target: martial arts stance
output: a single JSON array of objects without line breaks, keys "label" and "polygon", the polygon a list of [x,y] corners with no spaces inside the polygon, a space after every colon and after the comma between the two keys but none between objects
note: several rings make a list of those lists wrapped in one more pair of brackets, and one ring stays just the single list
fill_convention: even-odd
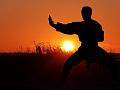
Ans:
[{"label": "martial arts stance", "polygon": [[57,24],[54,24],[50,15],[49,16],[49,24],[57,30],[55,31],[59,31],[65,34],[70,34],[68,35],[77,34],[79,37],[80,42],[81,40],[81,45],[78,50],[74,54],[70,56],[68,60],[65,62],[63,70],[63,76],[62,83],[65,83],[69,73],[72,68],[72,66],[75,66],[84,60],[86,61],[86,67],[88,68],[90,64],[90,63],[94,63],[98,62],[100,63],[99,67],[100,69],[101,63],[108,65],[112,78],[113,79],[115,80],[116,78],[117,71],[116,60],[105,51],[101,48],[98,46],[98,42],[103,42],[104,40],[104,31],[102,30],[102,26],[96,21],[91,19],[92,11],[91,7],[85,6],[82,8],[81,14],[82,12],[82,17],[84,21],[78,22],[74,22],[66,24],[64,24],[57,22]]}]

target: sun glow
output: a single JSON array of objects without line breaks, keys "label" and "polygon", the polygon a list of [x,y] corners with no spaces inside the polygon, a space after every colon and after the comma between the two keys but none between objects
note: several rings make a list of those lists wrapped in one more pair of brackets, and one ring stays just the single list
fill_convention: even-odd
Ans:
[{"label": "sun glow", "polygon": [[73,44],[70,42],[65,42],[62,48],[63,49],[67,51],[74,49],[73,48]]}]

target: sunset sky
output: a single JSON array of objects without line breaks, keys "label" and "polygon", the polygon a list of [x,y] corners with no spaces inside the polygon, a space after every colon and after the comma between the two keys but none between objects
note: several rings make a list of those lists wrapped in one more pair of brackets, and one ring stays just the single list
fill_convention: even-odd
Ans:
[{"label": "sunset sky", "polygon": [[19,50],[19,46],[22,46],[24,50],[28,47],[32,49],[33,47],[34,49],[34,41],[36,41],[36,43],[43,42],[49,42],[54,45],[60,45],[62,46],[64,42],[68,41],[72,42],[75,48],[78,48],[80,45],[80,43],[77,35],[65,35],[59,32],[56,32],[55,29],[49,26],[48,19],[49,14],[50,14],[55,22],[55,23],[60,22],[64,23],[77,22],[82,21],[81,12],[81,8],[84,6],[89,6],[93,9],[93,13],[92,18],[93,19],[97,21],[102,25],[105,35],[105,41],[101,43],[100,42],[100,46],[106,50],[110,49],[110,48],[114,50],[112,51],[119,52],[120,54],[120,0],[0,0],[0,52],[12,52],[17,51]]}]

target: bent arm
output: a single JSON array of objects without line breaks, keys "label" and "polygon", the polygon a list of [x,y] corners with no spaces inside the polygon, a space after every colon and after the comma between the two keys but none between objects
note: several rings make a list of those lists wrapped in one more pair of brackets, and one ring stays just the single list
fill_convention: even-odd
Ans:
[{"label": "bent arm", "polygon": [[98,38],[98,42],[103,42],[104,40],[104,32],[101,25],[98,27],[97,38]]}]

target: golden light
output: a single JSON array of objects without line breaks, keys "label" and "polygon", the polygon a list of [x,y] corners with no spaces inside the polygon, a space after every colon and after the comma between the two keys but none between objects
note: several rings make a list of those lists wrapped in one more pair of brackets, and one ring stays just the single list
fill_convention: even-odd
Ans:
[{"label": "golden light", "polygon": [[67,51],[74,49],[73,48],[73,44],[70,42],[65,42],[62,48],[63,49]]}]

